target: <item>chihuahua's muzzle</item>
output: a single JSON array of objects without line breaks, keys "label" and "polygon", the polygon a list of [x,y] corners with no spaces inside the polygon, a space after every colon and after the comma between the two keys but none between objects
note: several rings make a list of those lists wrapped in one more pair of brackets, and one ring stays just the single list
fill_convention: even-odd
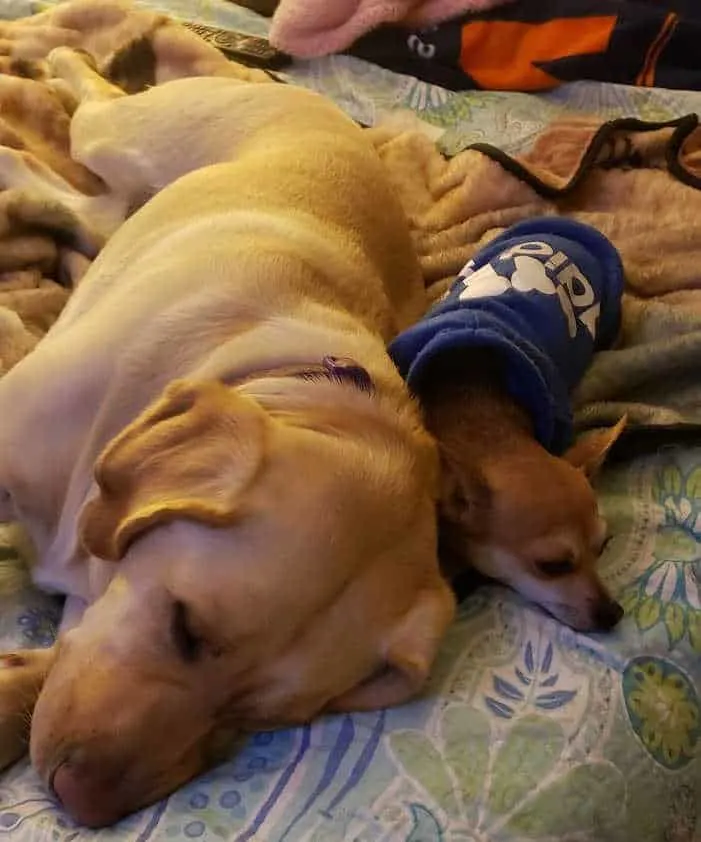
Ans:
[{"label": "chihuahua's muzzle", "polygon": [[624,615],[624,609],[617,601],[607,596],[594,607],[593,615],[595,630],[604,632],[612,630],[620,622]]}]

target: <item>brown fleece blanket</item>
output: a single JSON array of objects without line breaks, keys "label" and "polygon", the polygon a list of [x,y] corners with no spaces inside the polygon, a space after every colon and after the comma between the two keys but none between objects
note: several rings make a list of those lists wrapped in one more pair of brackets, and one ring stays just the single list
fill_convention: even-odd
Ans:
[{"label": "brown fleece blanket", "polygon": [[[446,160],[433,141],[418,133],[378,129],[369,130],[411,220],[430,298],[436,298],[476,250],[511,224],[542,214],[566,215],[595,225],[621,250],[628,281],[622,334],[617,348],[599,355],[576,395],[579,419],[585,425],[611,422],[627,411],[634,426],[662,428],[701,424],[701,238],[696,233],[701,211],[701,130],[694,114],[668,124],[648,124],[626,119],[602,125],[600,121],[570,120],[551,124],[521,158],[509,158],[496,148],[479,145]],[[100,180],[70,159],[68,129],[74,102],[49,80],[44,57],[59,43],[82,48],[94,56],[103,74],[131,93],[179,76],[220,75],[270,82],[268,75],[233,64],[180,25],[160,15],[110,0],[73,0],[41,14],[1,25],[0,94],[0,189],[0,268],[0,370],[6,370],[26,353],[55,318],[67,296],[103,242],[127,215],[120,197],[107,195]]]},{"label": "brown fleece blanket", "polygon": [[627,281],[622,332],[617,348],[599,354],[575,397],[579,424],[590,425],[614,422],[627,412],[633,428],[661,428],[701,424],[701,241],[697,220],[701,219],[701,130],[694,114],[663,125],[623,119],[602,125],[601,121],[569,120],[556,122],[539,135],[528,153],[512,159],[494,147],[479,144],[446,161],[432,141],[416,133],[396,136],[375,128],[376,144],[410,217],[431,297],[438,297],[475,251],[512,224],[540,215],[564,215],[593,225],[609,237],[622,253]]}]

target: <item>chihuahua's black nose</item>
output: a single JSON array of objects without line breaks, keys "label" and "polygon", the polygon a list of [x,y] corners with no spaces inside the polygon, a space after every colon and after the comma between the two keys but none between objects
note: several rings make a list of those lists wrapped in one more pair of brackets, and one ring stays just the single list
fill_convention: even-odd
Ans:
[{"label": "chihuahua's black nose", "polygon": [[598,603],[594,611],[594,622],[597,628],[603,631],[608,631],[614,628],[622,618],[624,614],[624,610],[620,604],[612,599],[607,599]]}]

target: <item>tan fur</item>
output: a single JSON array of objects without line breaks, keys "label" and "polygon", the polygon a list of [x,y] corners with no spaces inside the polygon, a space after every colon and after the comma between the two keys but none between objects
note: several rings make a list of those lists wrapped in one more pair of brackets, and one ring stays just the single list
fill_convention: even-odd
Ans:
[{"label": "tan fur", "polygon": [[[0,511],[14,510],[37,544],[36,582],[69,594],[53,665],[33,713],[30,754],[38,771],[78,821],[101,826],[171,791],[213,761],[223,740],[242,731],[310,720],[324,710],[362,709],[399,703],[421,689],[455,605],[439,570],[436,554],[437,451],[385,350],[385,341],[424,309],[421,277],[405,218],[363,133],[325,99],[296,88],[211,79],[180,80],[128,98],[99,78],[79,55],[61,49],[52,55],[51,66],[80,101],[71,128],[74,157],[100,176],[114,195],[125,190],[134,206],[157,194],[118,230],[91,266],[48,337],[0,382],[3,423],[0,429]],[[330,356],[350,358],[369,373],[372,392],[342,379],[295,376]]]},{"label": "tan fur", "polygon": [[88,195],[95,195],[101,192],[102,186],[99,180],[88,170],[71,159],[69,152],[69,133],[70,115],[58,100],[57,93],[43,82],[9,76],[0,76],[0,143],[24,155],[27,160],[36,159],[42,162],[74,188]]},{"label": "tan fur", "polygon": [[161,398],[111,442],[95,463],[95,475],[101,494],[83,508],[80,525],[83,546],[93,555],[113,561],[122,560],[132,542],[155,525],[177,519],[188,518],[216,526],[229,526],[244,515],[239,510],[240,502],[259,469],[265,448],[264,437],[267,417],[259,404],[215,382],[193,384],[173,382]]},{"label": "tan fur", "polygon": [[510,586],[569,625],[580,630],[608,630],[623,614],[600,581],[595,568],[606,538],[606,527],[598,511],[595,493],[590,483],[625,426],[625,418],[613,428],[587,433],[561,458],[549,454],[534,438],[530,420],[499,385],[500,372],[492,356],[475,350],[450,366],[437,364],[427,379],[425,403],[428,426],[438,440],[444,464],[444,483],[440,506],[448,575],[457,575],[466,565]]}]

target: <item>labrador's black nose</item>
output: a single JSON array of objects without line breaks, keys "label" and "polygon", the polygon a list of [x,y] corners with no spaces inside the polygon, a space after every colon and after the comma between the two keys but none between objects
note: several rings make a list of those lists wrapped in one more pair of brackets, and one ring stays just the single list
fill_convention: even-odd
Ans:
[{"label": "labrador's black nose", "polygon": [[594,611],[594,622],[597,629],[604,631],[608,631],[612,629],[617,625],[624,615],[624,610],[620,604],[612,599],[607,599],[598,603]]}]

